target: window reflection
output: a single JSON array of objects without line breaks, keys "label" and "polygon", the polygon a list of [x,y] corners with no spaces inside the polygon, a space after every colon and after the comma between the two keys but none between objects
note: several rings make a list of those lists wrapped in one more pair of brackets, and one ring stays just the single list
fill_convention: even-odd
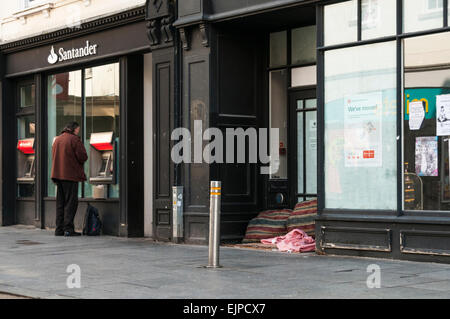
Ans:
[{"label": "window reflection", "polygon": [[404,32],[412,32],[426,30],[436,28],[443,27],[443,0],[403,0],[403,24]]},{"label": "window reflection", "polygon": [[[52,164],[52,147],[54,138],[59,135],[68,122],[75,121],[82,125],[82,90],[81,81],[82,71],[72,71],[74,72],[59,73],[48,77],[48,86],[47,90],[48,106],[47,104],[48,111],[47,120],[48,134],[47,147],[48,145],[47,168],[48,175],[47,192],[48,196],[52,197],[56,197],[56,188],[50,177]],[[81,196],[81,187],[79,193]]]},{"label": "window reflection", "polygon": [[404,197],[404,209],[409,210],[450,210],[449,152],[450,120],[450,32],[426,36],[404,39],[404,86],[405,105],[404,112],[404,165],[405,179],[409,184],[405,186]]},{"label": "window reflection", "polygon": [[19,87],[20,101],[19,105],[21,109],[22,108],[30,107],[34,106],[35,94],[35,84],[31,84],[27,85],[24,85]]},{"label": "window reflection", "polygon": [[396,147],[396,57],[396,42],[387,42],[329,51],[325,53],[325,207],[330,208],[355,209],[395,209],[397,204]]},{"label": "window reflection", "polygon": [[[85,102],[86,108],[85,112],[86,122],[85,146],[89,156],[90,154],[90,137],[92,133],[109,132],[113,132],[117,145],[119,144],[120,130],[119,131],[120,123],[120,100],[119,87],[120,83],[119,78],[119,63],[85,69]],[[119,188],[118,183],[109,187],[109,197],[119,198]],[[92,185],[86,181],[85,186],[85,197],[92,197]],[[87,176],[89,176],[89,162],[86,162],[85,169]]]}]

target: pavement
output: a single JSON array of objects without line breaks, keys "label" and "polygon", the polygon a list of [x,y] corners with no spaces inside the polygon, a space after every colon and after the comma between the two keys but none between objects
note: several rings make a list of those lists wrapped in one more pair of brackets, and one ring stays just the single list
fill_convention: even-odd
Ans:
[{"label": "pavement", "polygon": [[[106,236],[94,237],[54,237],[53,232],[21,226],[0,227],[0,296],[12,298],[11,294],[33,298],[156,299],[279,299],[329,298],[348,299],[367,298],[371,299],[450,298],[450,265],[356,257],[322,256],[311,253],[301,254],[222,247],[220,251],[220,262],[223,268],[215,269],[204,268],[208,260],[208,250],[206,246],[182,245],[155,242],[148,239],[129,239]],[[369,288],[367,282],[370,275],[369,283],[380,283],[379,288]],[[379,273],[367,272],[371,269],[379,267]]]}]

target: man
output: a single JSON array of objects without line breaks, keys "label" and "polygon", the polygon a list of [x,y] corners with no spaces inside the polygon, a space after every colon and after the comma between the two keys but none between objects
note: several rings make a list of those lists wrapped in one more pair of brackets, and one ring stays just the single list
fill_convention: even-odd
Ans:
[{"label": "man", "polygon": [[60,136],[55,139],[52,150],[52,167],[51,178],[57,186],[57,196],[56,227],[55,236],[80,236],[80,233],[75,232],[74,227],[74,219],[77,211],[78,203],[78,183],[86,180],[86,176],[84,172],[83,164],[87,161],[88,157],[84,146],[79,136],[80,128],[79,124],[75,122],[71,122],[65,127]]}]

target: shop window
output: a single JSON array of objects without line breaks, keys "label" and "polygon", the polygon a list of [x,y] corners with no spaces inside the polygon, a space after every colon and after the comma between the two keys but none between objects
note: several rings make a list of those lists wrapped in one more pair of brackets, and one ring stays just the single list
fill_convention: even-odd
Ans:
[{"label": "shop window", "polygon": [[397,105],[396,94],[396,42],[372,44],[329,51],[325,52],[325,111],[325,134],[324,138],[325,154],[325,207],[339,209],[380,209],[395,210],[397,206],[397,153],[396,110]]},{"label": "shop window", "polygon": [[362,17],[361,28],[361,32],[362,40],[365,40],[380,37],[394,35],[396,34],[396,0],[361,0],[361,13]]},{"label": "shop window", "polygon": [[450,170],[449,163],[450,107],[450,32],[404,39],[404,95],[405,99],[404,110],[404,184],[404,210],[450,210]]},{"label": "shop window", "polygon": [[19,106],[22,110],[24,108],[33,107],[34,106],[35,96],[35,85],[33,84],[28,84],[24,85],[19,85],[19,91],[20,101]]},{"label": "shop window", "polygon": [[357,41],[357,0],[352,0],[325,6],[324,11],[324,35],[325,45],[331,45]]},{"label": "shop window", "polygon": [[17,131],[16,138],[16,173],[17,195],[18,198],[26,198],[33,197],[35,192],[35,137],[36,131],[34,110],[35,102],[35,84],[30,81],[22,81],[17,83],[16,120],[16,127]]},{"label": "shop window", "polygon": [[270,67],[274,67],[283,66],[287,65],[287,31],[283,31],[270,34]]},{"label": "shop window", "polygon": [[17,123],[17,135],[18,139],[17,146],[17,155],[16,159],[17,175],[17,191],[18,189],[17,197],[22,198],[33,197],[35,190],[35,175],[36,171],[35,162],[35,116],[34,115],[24,115],[18,116]]},{"label": "shop window", "polygon": [[[86,130],[85,147],[90,157],[90,137],[92,133],[113,132],[117,150],[120,134],[119,128],[120,124],[120,105],[119,82],[119,63],[85,69],[85,110]],[[119,198],[119,183],[109,186],[109,198]],[[92,197],[92,186],[89,182],[85,182],[85,197]],[[85,165],[85,171],[89,176],[89,161]]]},{"label": "shop window", "polygon": [[[56,186],[51,180],[52,154],[52,147],[54,138],[59,135],[67,123],[74,121],[78,123],[82,126],[82,88],[81,83],[82,71],[72,71],[74,72],[59,73],[48,77],[48,94],[47,115],[48,139],[47,144],[48,150],[47,157],[48,165],[47,174],[48,172],[47,193],[48,197],[56,197]],[[79,196],[82,195],[80,186],[79,191]]]},{"label": "shop window", "polygon": [[443,19],[443,0],[403,0],[403,32],[412,32],[426,30],[430,29],[443,27],[444,20]]},{"label": "shop window", "polygon": [[[120,133],[119,129],[120,123],[119,64],[115,63],[86,69],[52,75],[48,77],[48,185],[47,193],[49,197],[56,197],[55,185],[50,178],[52,163],[52,146],[54,138],[60,134],[66,124],[72,121],[78,122],[81,127],[80,137],[82,137],[86,150],[90,156],[90,138],[92,133],[113,132],[117,150],[118,148]],[[88,182],[80,184],[79,195],[88,198],[92,197],[92,185]],[[108,198],[119,198],[119,188],[118,184],[108,185]],[[89,179],[89,160],[85,165],[85,172]],[[117,162],[115,168],[119,167]]]},{"label": "shop window", "polygon": [[291,64],[295,65],[298,64],[307,64],[316,62],[316,26],[315,25],[294,29],[291,30]]},{"label": "shop window", "polygon": [[271,179],[287,179],[288,153],[287,155],[288,144],[287,146],[288,138],[288,130],[287,123],[288,119],[287,114],[288,107],[287,106],[288,101],[287,94],[287,70],[270,71],[270,128],[279,128],[279,142],[280,146],[279,167],[278,172],[270,176]]}]

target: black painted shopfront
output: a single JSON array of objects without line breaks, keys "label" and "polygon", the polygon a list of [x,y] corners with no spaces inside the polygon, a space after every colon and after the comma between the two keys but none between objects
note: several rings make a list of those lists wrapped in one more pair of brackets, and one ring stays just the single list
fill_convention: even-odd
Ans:
[{"label": "black painted shopfront", "polygon": [[[91,106],[103,103],[102,112],[114,114],[114,118],[101,131],[112,128],[118,147],[118,186],[108,188],[108,199],[94,202],[104,211],[108,233],[126,236],[143,236],[144,218],[143,197],[152,195],[153,239],[169,241],[173,238],[172,186],[183,186],[184,243],[207,244],[209,227],[209,182],[216,179],[222,182],[221,241],[240,241],[250,220],[263,210],[294,207],[295,203],[317,198],[316,240],[318,253],[444,262],[450,262],[450,239],[448,141],[445,124],[450,61],[445,60],[450,48],[435,45],[449,42],[448,1],[419,1],[423,5],[417,7],[406,1],[349,0],[345,1],[271,0],[240,1],[228,0],[149,1],[136,16],[127,15],[113,26],[51,41],[43,39],[39,44],[2,48],[2,128],[1,132],[2,168],[2,225],[22,223],[51,228],[54,217],[54,203],[49,186],[47,154],[54,123],[47,116],[58,116],[58,112],[49,113],[49,107],[70,102],[52,98],[51,87],[68,78],[79,83],[79,95],[69,94],[65,99],[72,99],[67,110],[62,106],[63,117],[78,116],[84,124],[93,123]],[[214,126],[225,134],[228,128],[279,128],[279,171],[271,175],[259,174],[263,163],[211,164],[204,163],[176,164],[171,160],[171,132],[180,126],[192,131],[197,120],[202,120],[203,130]],[[34,138],[36,176],[34,186],[17,183],[17,141]],[[97,101],[90,88],[97,69],[102,67],[118,73],[118,94]],[[142,171],[147,160],[142,151],[145,120],[153,121],[153,194],[144,194]],[[143,65],[142,54],[152,52],[152,118],[142,120]],[[98,54],[49,65],[47,59],[52,50],[84,48],[98,44]],[[91,186],[85,185],[80,188],[82,212],[90,200]],[[83,139],[93,132],[85,126]],[[115,97],[119,109],[112,112]]]},{"label": "black painted shopfront", "polygon": [[[67,29],[21,41],[4,44],[1,48],[2,56],[2,97],[1,101],[2,119],[1,141],[2,167],[2,183],[0,224],[5,225],[22,224],[35,226],[39,228],[54,228],[56,187],[49,177],[51,166],[51,149],[54,138],[69,121],[76,121],[81,124],[81,137],[91,158],[97,157],[98,163],[84,165],[88,181],[80,184],[79,191],[80,202],[75,222],[77,230],[82,228],[84,213],[89,202],[98,208],[103,221],[103,233],[124,236],[143,236],[143,148],[142,144],[143,82],[143,54],[150,51],[149,41],[146,33],[145,8],[141,7],[92,22],[84,23],[77,29]],[[95,143],[107,143],[111,150],[107,152],[99,150]],[[104,176],[102,183],[92,182],[100,176]],[[102,169],[102,153],[106,154],[103,159],[104,164]],[[89,172],[97,166],[97,172]]]},{"label": "black painted shopfront", "polygon": [[[435,133],[440,122],[436,122],[436,97],[446,103],[448,63],[445,58],[447,48],[436,44],[448,38],[448,3],[422,0],[420,4],[404,1],[245,1],[211,1],[189,0],[178,3],[178,15],[174,25],[178,30],[182,44],[181,113],[183,127],[193,128],[194,120],[203,120],[204,127],[233,128],[251,128],[278,127],[280,131],[280,169],[277,176],[262,176],[259,171],[260,164],[188,164],[179,168],[182,176],[181,183],[185,188],[185,242],[207,243],[208,226],[208,189],[210,180],[222,180],[222,240],[240,240],[250,219],[262,210],[287,207],[292,209],[296,202],[318,197],[316,228],[317,253],[338,254],[427,261],[448,262],[450,254],[450,219],[447,211],[448,157],[447,133]],[[416,122],[421,113],[421,102],[424,106],[424,120],[419,128],[409,130],[409,105],[414,106]],[[313,36],[314,56],[310,58],[307,45]]]}]

